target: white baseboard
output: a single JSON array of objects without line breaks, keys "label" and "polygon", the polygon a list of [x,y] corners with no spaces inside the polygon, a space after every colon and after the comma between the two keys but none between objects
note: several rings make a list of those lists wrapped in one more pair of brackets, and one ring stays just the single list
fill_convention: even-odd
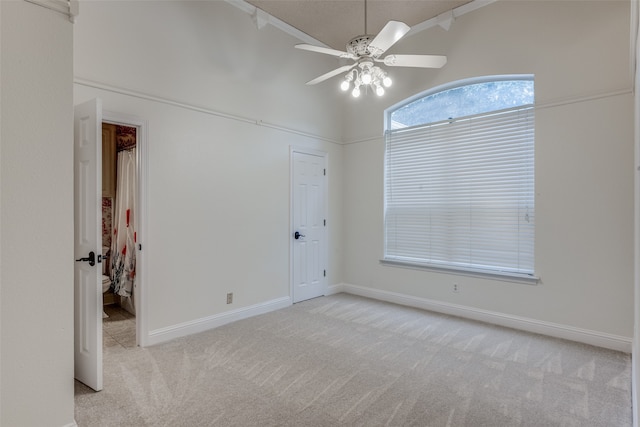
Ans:
[{"label": "white baseboard", "polygon": [[335,284],[333,285],[329,285],[327,289],[326,296],[335,294],[339,293],[344,292],[344,285],[342,284]]},{"label": "white baseboard", "polygon": [[[516,329],[574,341],[609,349],[631,353],[632,349],[632,342],[631,338],[522,317],[495,312],[387,291],[344,283],[327,286],[326,295],[332,295],[342,292],[412,307],[489,323]],[[277,299],[200,319],[150,331],[146,341],[148,345],[152,345],[215,328],[232,322],[288,307],[293,304],[290,297],[283,297]]]},{"label": "white baseboard", "polygon": [[620,336],[527,318],[500,313],[454,304],[371,288],[344,283],[331,286],[333,293],[343,292],[412,307],[489,323],[516,329],[574,341],[628,353],[632,351],[632,338]]},{"label": "white baseboard", "polygon": [[631,363],[632,371],[631,379],[632,391],[632,411],[633,427],[640,427],[640,406],[638,405],[639,401],[639,392],[640,380],[638,377],[640,373],[639,368],[640,359],[639,361],[638,343],[634,342],[633,346],[632,357],[632,365]]},{"label": "white baseboard", "polygon": [[168,341],[177,338],[205,331],[236,321],[277,310],[291,306],[292,304],[291,298],[287,296],[262,303],[218,314],[171,326],[150,331],[146,343],[149,345],[153,345]]}]

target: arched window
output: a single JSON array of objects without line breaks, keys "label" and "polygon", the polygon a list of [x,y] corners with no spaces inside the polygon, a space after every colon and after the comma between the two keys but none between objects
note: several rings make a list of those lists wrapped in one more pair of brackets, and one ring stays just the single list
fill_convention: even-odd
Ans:
[{"label": "arched window", "polygon": [[452,269],[489,275],[512,276],[525,281],[534,280],[534,82],[532,76],[500,76],[453,83],[419,95],[389,109],[386,114],[385,189],[385,262],[439,269]]}]

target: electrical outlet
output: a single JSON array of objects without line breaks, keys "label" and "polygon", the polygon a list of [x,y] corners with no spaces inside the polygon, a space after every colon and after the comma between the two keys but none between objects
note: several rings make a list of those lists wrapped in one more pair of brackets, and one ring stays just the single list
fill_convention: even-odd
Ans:
[{"label": "electrical outlet", "polygon": [[458,293],[460,289],[459,290],[459,285],[457,283],[453,283],[452,291],[455,293]]},{"label": "electrical outlet", "polygon": [[233,293],[227,293],[227,304],[232,304],[233,300]]}]

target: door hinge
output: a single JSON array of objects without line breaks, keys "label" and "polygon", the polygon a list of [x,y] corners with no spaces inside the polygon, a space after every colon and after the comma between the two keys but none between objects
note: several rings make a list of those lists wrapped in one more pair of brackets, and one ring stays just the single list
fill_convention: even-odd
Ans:
[{"label": "door hinge", "polygon": [[140,244],[138,244],[138,250],[141,251],[142,249],[142,245]]},{"label": "door hinge", "polygon": [[326,277],[326,270],[323,270],[323,276]]},{"label": "door hinge", "polygon": [[324,226],[326,226],[326,219],[322,220],[324,221]]},{"label": "door hinge", "polygon": [[325,177],[326,175],[326,169],[327,168],[323,169],[323,173]]}]

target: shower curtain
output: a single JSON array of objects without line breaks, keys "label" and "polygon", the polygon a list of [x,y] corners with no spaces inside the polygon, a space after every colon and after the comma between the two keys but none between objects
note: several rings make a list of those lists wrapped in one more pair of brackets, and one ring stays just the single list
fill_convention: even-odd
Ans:
[{"label": "shower curtain", "polygon": [[113,222],[114,226],[114,232],[111,249],[111,280],[114,293],[121,296],[121,306],[135,315],[134,295],[136,272],[136,225],[134,213],[136,209],[136,158],[134,149],[120,151],[117,156],[117,184]]}]

